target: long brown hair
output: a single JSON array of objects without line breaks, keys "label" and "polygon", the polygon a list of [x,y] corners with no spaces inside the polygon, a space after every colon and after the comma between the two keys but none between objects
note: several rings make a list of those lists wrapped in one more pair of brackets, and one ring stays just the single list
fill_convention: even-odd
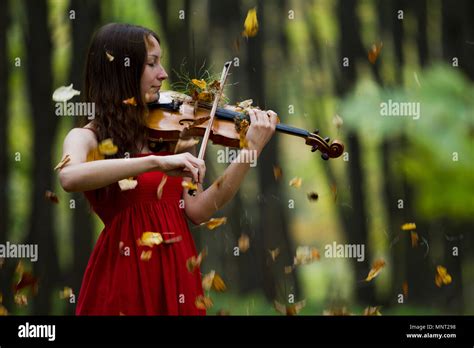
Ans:
[{"label": "long brown hair", "polygon": [[[127,24],[110,23],[102,27],[94,34],[88,51],[85,72],[84,92],[85,101],[95,103],[95,117],[93,121],[93,125],[98,135],[98,142],[111,137],[119,151],[112,157],[123,157],[126,152],[133,153],[141,151],[147,137],[147,130],[145,120],[147,112],[147,108],[140,91],[141,80],[147,53],[147,40],[151,34],[159,42],[159,38],[156,33],[144,27]],[[124,100],[135,98],[136,106],[124,103]]]}]

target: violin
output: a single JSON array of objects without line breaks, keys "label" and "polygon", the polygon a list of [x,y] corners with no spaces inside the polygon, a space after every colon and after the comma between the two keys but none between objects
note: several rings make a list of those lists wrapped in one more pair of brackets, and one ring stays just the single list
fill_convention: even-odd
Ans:
[{"label": "violin", "polygon": [[[206,103],[193,101],[190,96],[174,91],[161,92],[158,101],[148,104],[149,112],[147,123],[149,134],[149,140],[153,149],[157,143],[170,142],[175,142],[182,138],[195,137],[204,137],[211,119],[210,114],[212,105]],[[250,119],[243,109],[237,106],[227,105],[223,107],[217,107],[215,111],[215,117],[210,128],[209,138],[215,144],[236,148],[240,148],[243,124],[247,127],[250,123]],[[344,145],[337,140],[331,142],[329,137],[322,138],[319,134],[319,129],[312,132],[284,124],[278,123],[275,131],[282,133],[303,138],[306,144],[311,147],[312,152],[319,151],[323,160],[340,157],[344,150]]]}]

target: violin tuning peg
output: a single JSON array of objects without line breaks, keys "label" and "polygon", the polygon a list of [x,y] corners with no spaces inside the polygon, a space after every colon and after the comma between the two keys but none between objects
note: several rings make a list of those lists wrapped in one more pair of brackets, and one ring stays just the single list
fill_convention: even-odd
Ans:
[{"label": "violin tuning peg", "polygon": [[331,137],[325,137],[324,140],[325,142],[329,142],[330,138]]},{"label": "violin tuning peg", "polygon": [[312,146],[311,151],[311,152],[315,152],[318,148],[319,146],[316,144]]},{"label": "violin tuning peg", "polygon": [[319,132],[319,129],[316,129],[312,132],[315,134],[319,134],[320,130]]},{"label": "violin tuning peg", "polygon": [[323,153],[321,156],[322,159],[324,160],[328,160],[329,159],[329,155],[327,153]]}]

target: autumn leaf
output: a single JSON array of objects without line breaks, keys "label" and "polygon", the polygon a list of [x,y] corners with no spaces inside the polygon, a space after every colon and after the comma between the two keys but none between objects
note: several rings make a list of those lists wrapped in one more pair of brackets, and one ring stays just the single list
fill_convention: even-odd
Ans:
[{"label": "autumn leaf", "polygon": [[246,17],[244,24],[244,30],[242,33],[243,36],[247,38],[256,36],[258,32],[257,7],[254,8],[249,10]]},{"label": "autumn leaf", "polygon": [[222,292],[227,290],[226,286],[222,278],[213,270],[212,270],[202,278],[202,288],[207,291],[211,289],[216,290],[214,291]]},{"label": "autumn leaf", "polygon": [[189,181],[183,180],[182,183],[182,187],[189,190],[196,190],[198,189],[197,184],[195,184]]},{"label": "autumn leaf", "polygon": [[405,297],[406,299],[408,296],[408,285],[407,281],[404,281],[402,285],[402,290]]},{"label": "autumn leaf", "polygon": [[52,97],[53,101],[58,102],[66,102],[72,98],[77,95],[80,95],[80,91],[74,90],[73,88],[73,84],[68,85],[70,86],[62,86],[56,89],[53,93]]},{"label": "autumn leaf", "polygon": [[383,46],[383,42],[381,42],[377,44],[373,44],[369,52],[368,51],[368,56],[369,62],[374,65],[377,59],[380,54],[381,50]]},{"label": "autumn leaf", "polygon": [[241,235],[238,240],[238,245],[240,252],[244,253],[249,249],[250,243],[249,236],[245,234],[241,234]]},{"label": "autumn leaf", "polygon": [[162,199],[163,189],[167,181],[167,175],[163,175],[163,176],[157,189],[157,197],[160,201],[161,197]]},{"label": "autumn leaf", "polygon": [[116,154],[118,150],[118,147],[114,145],[114,144],[111,138],[107,138],[100,142],[98,146],[98,150],[101,155],[106,155],[108,156]]},{"label": "autumn leaf", "polygon": [[62,160],[58,163],[54,169],[55,170],[60,170],[64,168],[64,166],[70,162],[70,155],[68,154],[66,154]]},{"label": "autumn leaf", "polygon": [[133,176],[129,178],[120,180],[119,182],[118,180],[118,184],[121,190],[121,191],[125,191],[133,189],[135,189],[138,183],[138,181],[137,180],[133,180]]},{"label": "autumn leaf", "polygon": [[23,289],[30,287],[33,293],[36,294],[38,289],[38,279],[30,272],[24,272],[20,273],[20,278],[18,282],[14,287],[14,291],[17,292]]},{"label": "autumn leaf", "polygon": [[110,54],[110,53],[106,51],[105,54],[106,52],[106,56],[109,62],[112,62],[114,60],[114,56]]},{"label": "autumn leaf", "polygon": [[141,254],[140,259],[143,261],[149,261],[151,259],[152,255],[152,250],[148,250],[146,251],[142,251]]},{"label": "autumn leaf", "polygon": [[140,246],[144,246],[153,247],[154,245],[158,245],[162,243],[163,242],[163,238],[161,234],[157,232],[144,232],[141,237],[142,238],[137,239],[137,244]]},{"label": "autumn leaf", "polygon": [[385,265],[385,261],[383,259],[379,259],[373,262],[372,268],[369,273],[366,279],[364,280],[368,282],[375,278],[380,273],[382,269]]},{"label": "autumn leaf", "polygon": [[291,316],[297,315],[305,306],[307,301],[303,300],[293,304],[287,305],[286,306],[282,304],[275,300],[274,303],[274,307],[276,311],[284,315]]},{"label": "autumn leaf", "polygon": [[410,231],[411,241],[412,248],[416,247],[418,245],[419,237],[417,233],[413,231]]},{"label": "autumn leaf", "polygon": [[279,166],[275,166],[274,164],[273,168],[273,172],[275,180],[276,181],[278,181],[282,176],[282,170]]},{"label": "autumn leaf", "polygon": [[137,106],[137,103],[135,97],[133,97],[123,100],[123,104],[127,105],[136,106]]},{"label": "autumn leaf", "polygon": [[203,310],[205,310],[209,309],[213,306],[213,302],[211,298],[201,295],[195,299],[195,304],[196,308]]},{"label": "autumn leaf", "polygon": [[307,246],[299,246],[296,251],[296,255],[294,259],[294,264],[296,265],[300,265],[307,264],[320,259],[320,256],[319,252],[316,248]]},{"label": "autumn leaf", "polygon": [[64,287],[62,291],[61,289],[59,292],[59,298],[62,299],[69,299],[73,293],[72,289],[69,287]]},{"label": "autumn leaf", "polygon": [[436,269],[437,272],[435,276],[435,285],[436,283],[437,287],[441,287],[443,285],[447,285],[451,283],[452,282],[452,278],[450,274],[448,273],[446,268],[440,265],[438,265]]},{"label": "autumn leaf", "polygon": [[289,185],[289,186],[297,188],[300,188],[302,183],[302,179],[298,177],[294,177],[294,178],[290,180]]},{"label": "autumn leaf", "polygon": [[275,261],[278,256],[280,253],[280,249],[278,248],[272,250],[270,250],[272,249],[268,250],[273,261]]},{"label": "autumn leaf", "polygon": [[406,223],[402,225],[401,228],[404,231],[408,231],[417,229],[416,228],[416,224],[414,223]]},{"label": "autumn leaf", "polygon": [[198,101],[205,102],[205,103],[207,102],[208,103],[213,101],[213,97],[212,93],[211,93],[207,91],[202,91],[204,92],[200,92],[197,97]]},{"label": "autumn leaf", "polygon": [[17,305],[22,307],[27,305],[28,303],[28,301],[26,295],[22,294],[15,294],[14,297],[14,303]]},{"label": "autumn leaf", "polygon": [[186,266],[189,272],[194,272],[196,268],[200,267],[201,264],[204,259],[207,255],[207,251],[205,249],[201,251],[198,256],[193,256],[189,258],[186,262]]},{"label": "autumn leaf", "polygon": [[46,190],[45,193],[45,198],[54,203],[57,204],[59,203],[59,200],[56,194],[53,192],[49,190]]},{"label": "autumn leaf", "polygon": [[212,230],[223,224],[226,224],[227,220],[227,217],[224,217],[220,218],[212,218],[208,221],[200,224],[202,225],[206,225],[206,227],[210,230]]},{"label": "autumn leaf", "polygon": [[379,310],[380,307],[374,307],[368,306],[370,307],[366,307],[363,313],[364,316],[380,316],[382,315]]}]

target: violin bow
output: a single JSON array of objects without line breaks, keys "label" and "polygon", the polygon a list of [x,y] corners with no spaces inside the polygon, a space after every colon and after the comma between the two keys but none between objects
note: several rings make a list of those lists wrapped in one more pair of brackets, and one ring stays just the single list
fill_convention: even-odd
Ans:
[{"label": "violin bow", "polygon": [[[224,65],[220,80],[220,84],[217,92],[214,99],[212,106],[211,112],[209,116],[210,117],[201,145],[198,157],[199,159],[204,160],[204,158],[209,138],[212,128],[219,101],[220,101],[228,74],[232,65],[232,61],[227,61]],[[196,189],[189,189],[188,192],[189,195],[194,196],[196,195]]]}]

